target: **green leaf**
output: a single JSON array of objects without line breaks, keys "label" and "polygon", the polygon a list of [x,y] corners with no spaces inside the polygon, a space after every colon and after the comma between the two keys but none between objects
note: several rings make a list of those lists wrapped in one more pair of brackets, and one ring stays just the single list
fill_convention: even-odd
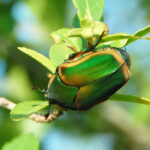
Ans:
[{"label": "green leaf", "polygon": [[[150,33],[150,25],[146,27],[142,29],[141,29],[134,34],[134,36],[143,37],[145,35]],[[137,40],[138,39],[129,39],[127,43],[125,44],[128,45],[133,42]]]},{"label": "green leaf", "polygon": [[18,49],[28,55],[33,58],[40,63],[45,67],[51,72],[54,73],[56,69],[56,67],[53,63],[53,62],[48,59],[48,58],[41,54],[33,50],[23,47],[18,47]]},{"label": "green leaf", "polygon": [[73,51],[71,51],[71,49],[67,47],[65,43],[60,43],[62,44],[54,44],[51,46],[50,53],[50,57],[52,61],[53,61],[56,66],[58,66],[63,63],[65,59],[68,59],[69,55],[73,53]]},{"label": "green leaf", "polygon": [[89,20],[91,20],[100,21],[103,15],[104,4],[104,0],[73,0],[73,2],[78,11],[77,12],[80,22],[81,21],[86,18]]},{"label": "green leaf", "polygon": [[[130,40],[130,39],[134,40],[141,39],[145,39],[150,40],[150,37],[146,37],[144,38],[132,35],[125,33],[116,33],[116,34],[105,36],[101,41],[101,43],[109,42],[119,40],[124,40],[125,39]],[[126,42],[124,46],[123,44],[122,47],[126,46]]]},{"label": "green leaf", "polygon": [[55,43],[60,43],[64,41],[64,38],[66,38],[68,34],[71,29],[67,28],[63,28],[61,29],[60,29],[51,33],[50,37],[52,38]]},{"label": "green leaf", "polygon": [[49,105],[48,101],[24,101],[22,102],[17,104],[11,112],[11,118],[15,121],[19,121],[28,117],[32,114],[37,112],[49,106]]},{"label": "green leaf", "polygon": [[118,40],[107,42],[102,43],[97,46],[96,49],[104,48],[107,47],[111,47],[120,48],[124,47],[128,40],[126,39],[122,39],[124,40]]},{"label": "green leaf", "polygon": [[127,39],[137,39],[139,38],[132,35],[125,33],[115,33],[117,34],[109,35],[107,36],[102,39],[101,42],[106,42],[118,40]]},{"label": "green leaf", "polygon": [[104,17],[103,15],[100,21],[103,22],[104,22]]},{"label": "green leaf", "polygon": [[72,27],[75,28],[80,28],[80,22],[77,14],[76,14],[73,19]]},{"label": "green leaf", "polygon": [[73,37],[83,37],[84,39],[88,39],[92,37],[93,37],[93,33],[91,28],[74,28],[76,29],[72,29],[69,34],[68,36]]},{"label": "green leaf", "polygon": [[68,34],[69,37],[83,37],[85,39],[89,39],[95,37],[100,37],[105,30],[107,32],[103,34],[105,35],[104,36],[108,34],[108,29],[107,25],[102,22],[96,21],[91,21],[91,23],[89,27],[87,28],[75,28],[71,30],[70,31]]},{"label": "green leaf", "polygon": [[82,39],[79,37],[68,37],[68,35],[71,30],[71,29],[66,28],[62,28],[62,29],[56,31],[51,34],[52,39],[57,43],[65,42],[67,46],[68,45],[70,48],[71,46],[74,50],[74,52],[80,51],[83,47],[82,46]]},{"label": "green leaf", "polygon": [[2,148],[2,150],[28,150],[26,149],[33,150],[39,150],[40,148],[39,142],[37,138],[32,134],[25,134],[27,135],[22,135],[16,138],[11,141],[6,143]]},{"label": "green leaf", "polygon": [[130,102],[144,104],[150,105],[150,99],[149,99],[142,97],[140,97],[131,95],[117,94],[118,93],[115,94],[109,98],[110,100],[121,101],[126,102]]}]

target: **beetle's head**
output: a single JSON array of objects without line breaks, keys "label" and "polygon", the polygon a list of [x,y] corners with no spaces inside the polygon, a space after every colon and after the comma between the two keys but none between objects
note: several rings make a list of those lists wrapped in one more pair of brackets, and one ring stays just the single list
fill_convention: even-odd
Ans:
[{"label": "beetle's head", "polygon": [[119,49],[120,52],[128,67],[129,69],[131,65],[130,57],[126,51],[122,49]]}]

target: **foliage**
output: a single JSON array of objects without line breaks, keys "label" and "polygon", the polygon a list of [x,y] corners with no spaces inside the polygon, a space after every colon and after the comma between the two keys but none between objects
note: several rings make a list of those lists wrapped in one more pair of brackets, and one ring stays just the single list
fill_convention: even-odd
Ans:
[{"label": "foliage", "polygon": [[39,62],[44,66],[50,71],[53,73],[54,73],[56,68],[54,64],[52,63],[54,62],[52,62],[47,58],[41,54],[35,51],[22,47],[18,47],[19,50],[27,54],[32,57]]},{"label": "foliage", "polygon": [[32,134],[25,134],[27,135],[23,135],[13,139],[12,141],[5,144],[2,148],[2,150],[11,150],[9,149],[14,150],[24,150],[28,149],[33,150],[39,150],[39,142],[36,137]]}]

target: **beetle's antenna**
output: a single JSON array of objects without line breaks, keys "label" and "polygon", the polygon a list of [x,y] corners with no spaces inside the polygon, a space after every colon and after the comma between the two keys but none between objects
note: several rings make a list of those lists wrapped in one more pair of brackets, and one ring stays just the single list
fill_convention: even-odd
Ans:
[{"label": "beetle's antenna", "polygon": [[90,48],[86,49],[86,51],[90,50],[94,50],[94,48],[98,45],[102,38],[105,32],[106,32],[108,31],[103,31],[99,38],[98,39],[95,43],[94,46],[88,47]]},{"label": "beetle's antenna", "polygon": [[72,50],[73,52],[77,52],[77,51],[74,47],[70,45],[64,40],[63,41],[66,45],[66,46]]},{"label": "beetle's antenna", "polygon": [[101,40],[103,36],[106,31],[103,31],[103,32],[99,38],[95,43],[93,47],[93,49],[98,45]]}]

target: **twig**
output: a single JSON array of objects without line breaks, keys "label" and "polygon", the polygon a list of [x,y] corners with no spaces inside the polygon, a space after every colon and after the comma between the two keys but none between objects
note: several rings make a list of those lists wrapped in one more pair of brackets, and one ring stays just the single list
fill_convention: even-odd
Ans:
[{"label": "twig", "polygon": [[[64,113],[60,110],[55,110],[51,113],[50,114],[46,119],[44,115],[36,114],[32,114],[30,117],[29,115],[29,119],[30,119],[36,122],[43,123],[47,123],[52,121],[56,119]],[[1,97],[0,100],[0,107],[1,107],[11,110],[16,106],[16,104],[5,98]]]},{"label": "twig", "polygon": [[3,98],[0,98],[0,106],[5,108],[11,110],[14,108],[16,104],[10,101],[5,98],[1,97]]}]

